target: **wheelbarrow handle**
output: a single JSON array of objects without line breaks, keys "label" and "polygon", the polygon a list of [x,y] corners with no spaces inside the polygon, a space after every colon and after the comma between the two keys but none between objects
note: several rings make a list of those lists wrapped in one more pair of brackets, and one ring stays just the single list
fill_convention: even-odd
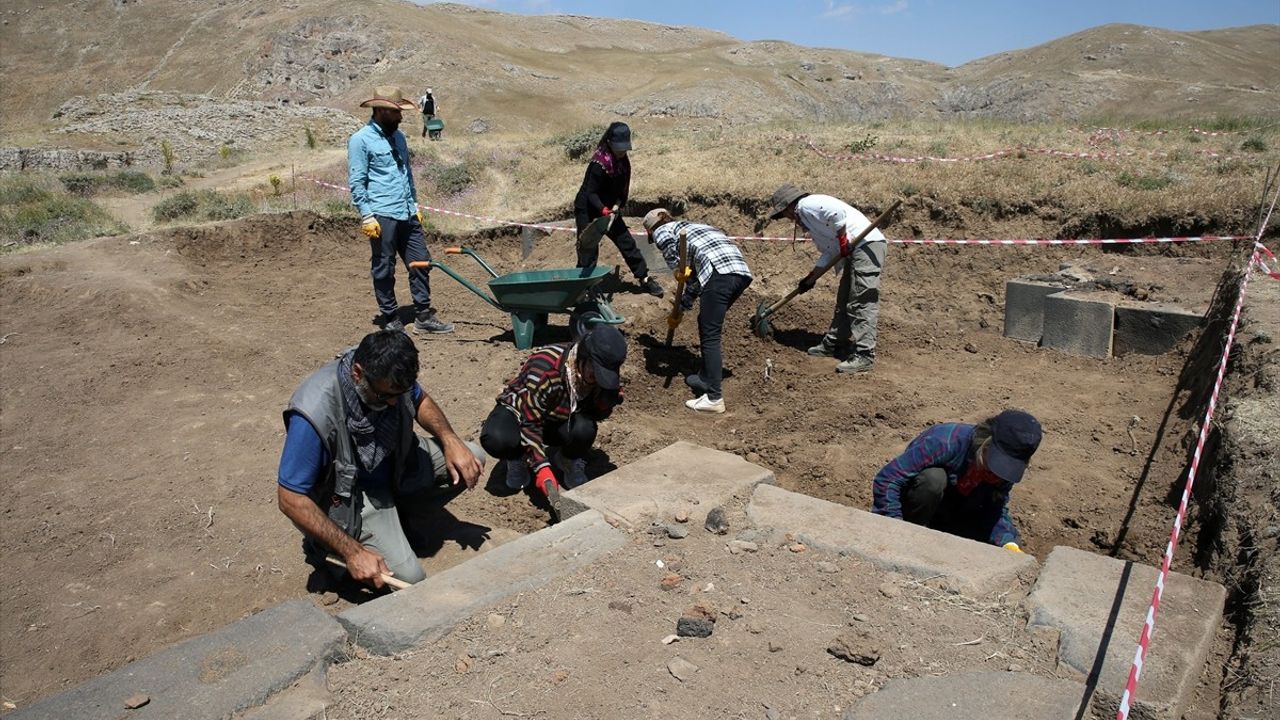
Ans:
[{"label": "wheelbarrow handle", "polygon": [[429,270],[433,264],[430,261],[413,261],[408,264],[411,269],[416,269]]}]

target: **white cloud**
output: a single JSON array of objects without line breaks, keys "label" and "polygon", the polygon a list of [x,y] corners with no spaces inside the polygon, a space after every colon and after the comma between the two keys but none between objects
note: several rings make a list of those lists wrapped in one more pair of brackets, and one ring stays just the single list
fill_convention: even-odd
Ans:
[{"label": "white cloud", "polygon": [[908,10],[908,0],[897,0],[892,4],[879,8],[879,13],[883,15],[892,15],[904,12]]},{"label": "white cloud", "polygon": [[827,0],[826,4],[827,8],[820,17],[832,19],[846,17],[858,11],[857,7],[850,3],[841,3],[837,4],[834,0]]}]

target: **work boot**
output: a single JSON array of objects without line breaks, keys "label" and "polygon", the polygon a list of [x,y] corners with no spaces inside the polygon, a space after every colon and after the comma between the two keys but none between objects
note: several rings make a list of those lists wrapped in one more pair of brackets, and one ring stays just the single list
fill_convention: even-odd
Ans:
[{"label": "work boot", "polygon": [[506,478],[505,482],[508,488],[515,490],[519,490],[525,487],[530,481],[530,473],[527,464],[522,460],[506,460]]},{"label": "work boot", "polygon": [[454,325],[438,319],[434,310],[429,310],[419,313],[414,322],[414,331],[431,334],[441,334],[452,333],[454,330]]},{"label": "work boot", "polygon": [[664,295],[664,291],[660,284],[651,277],[647,277],[640,282],[640,286],[643,291],[658,298],[662,298]]},{"label": "work boot", "polygon": [[401,332],[405,332],[405,326],[401,320],[396,316],[392,315],[384,321],[383,328],[385,330],[392,330]]},{"label": "work boot", "polygon": [[829,342],[825,336],[820,343],[807,349],[807,354],[816,357],[829,357],[834,358],[838,356],[843,348],[834,343]]},{"label": "work boot", "polygon": [[836,367],[836,372],[844,374],[855,374],[866,373],[872,370],[875,361],[873,356],[861,354],[856,354],[848,359],[840,363]]},{"label": "work boot", "polygon": [[574,459],[562,458],[562,465],[564,476],[564,486],[569,489],[578,487],[586,483],[589,479],[585,473],[586,461],[584,458],[574,458]]},{"label": "work boot", "polygon": [[686,401],[685,406],[698,412],[718,414],[724,413],[726,408],[723,399],[711,400],[708,395],[704,394],[697,398]]},{"label": "work boot", "polygon": [[685,380],[686,385],[698,395],[706,395],[709,389],[705,382],[698,373],[686,375]]}]

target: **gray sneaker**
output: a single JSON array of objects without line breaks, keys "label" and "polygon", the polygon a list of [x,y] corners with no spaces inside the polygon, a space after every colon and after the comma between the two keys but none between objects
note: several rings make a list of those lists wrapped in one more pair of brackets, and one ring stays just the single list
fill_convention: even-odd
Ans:
[{"label": "gray sneaker", "polygon": [[404,332],[406,327],[400,319],[394,316],[384,322],[383,329],[386,330],[390,330]]},{"label": "gray sneaker", "polygon": [[839,358],[848,355],[848,345],[840,344],[830,343],[824,338],[820,343],[807,349],[807,354],[816,357],[824,357]]},{"label": "gray sneaker", "polygon": [[853,374],[866,373],[872,370],[874,363],[874,357],[863,355],[855,355],[836,365],[836,372],[844,374]]},{"label": "gray sneaker", "polygon": [[418,315],[413,324],[415,331],[424,333],[435,334],[444,334],[454,332],[454,325],[443,321],[438,318],[434,310]]}]

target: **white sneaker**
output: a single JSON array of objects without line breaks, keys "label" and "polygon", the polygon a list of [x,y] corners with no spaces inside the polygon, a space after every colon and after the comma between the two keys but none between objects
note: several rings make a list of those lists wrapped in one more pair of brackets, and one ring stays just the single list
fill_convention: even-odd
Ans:
[{"label": "white sneaker", "polygon": [[686,407],[699,412],[720,414],[725,412],[725,404],[723,399],[711,400],[705,394],[697,398],[686,401]]}]

